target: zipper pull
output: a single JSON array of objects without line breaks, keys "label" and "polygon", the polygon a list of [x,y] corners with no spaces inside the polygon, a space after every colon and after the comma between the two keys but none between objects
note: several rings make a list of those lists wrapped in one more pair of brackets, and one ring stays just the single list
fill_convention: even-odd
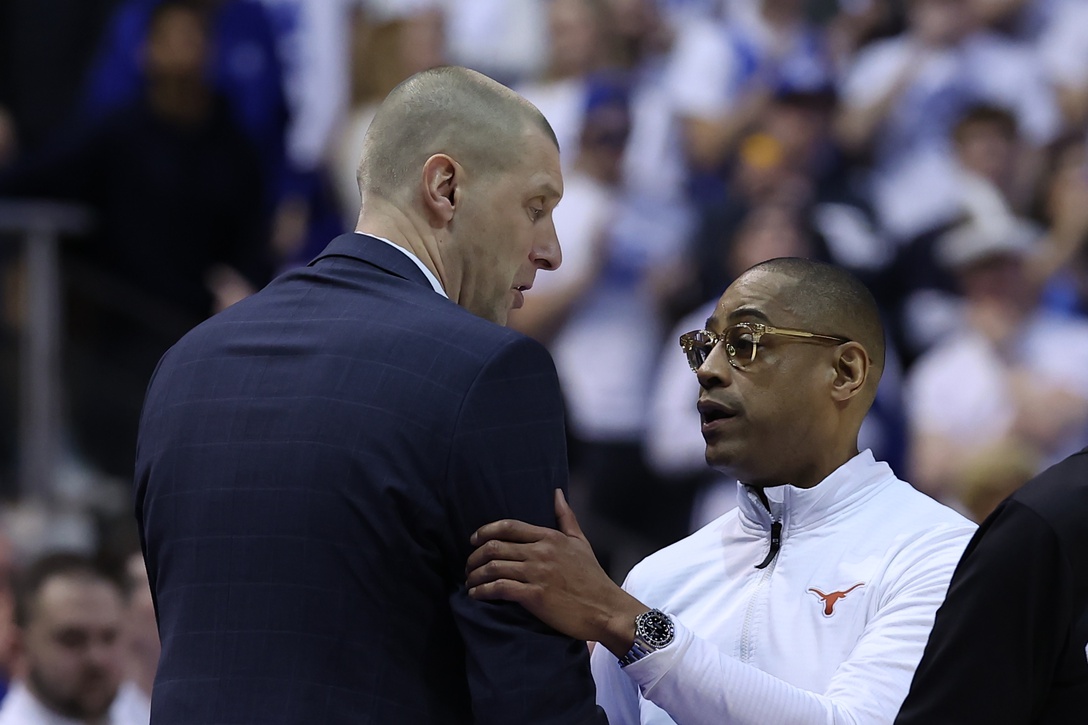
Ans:
[{"label": "zipper pull", "polygon": [[772,521],[769,552],[763,562],[754,567],[758,569],[764,569],[772,562],[780,550],[782,525],[781,521]]}]

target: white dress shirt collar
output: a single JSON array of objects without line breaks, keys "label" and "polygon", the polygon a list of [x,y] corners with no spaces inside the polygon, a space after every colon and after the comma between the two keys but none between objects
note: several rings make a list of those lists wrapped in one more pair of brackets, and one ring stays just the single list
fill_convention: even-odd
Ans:
[{"label": "white dress shirt collar", "polygon": [[407,256],[424,274],[435,291],[448,299],[449,297],[438,279],[430,269],[411,251],[385,238],[370,233],[356,232],[356,233],[377,239],[387,244]]}]

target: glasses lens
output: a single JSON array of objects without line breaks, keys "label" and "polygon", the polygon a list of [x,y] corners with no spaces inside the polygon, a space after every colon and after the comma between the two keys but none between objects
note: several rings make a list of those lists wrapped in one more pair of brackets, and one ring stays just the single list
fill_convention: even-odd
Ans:
[{"label": "glasses lens", "polygon": [[749,365],[753,359],[756,344],[754,334],[745,326],[734,326],[725,331],[723,339],[731,363],[736,367],[742,369]]},{"label": "glasses lens", "polygon": [[700,366],[705,362],[716,341],[708,332],[702,330],[687,333],[681,337],[680,341],[687,358],[689,364],[693,371],[697,371]]}]

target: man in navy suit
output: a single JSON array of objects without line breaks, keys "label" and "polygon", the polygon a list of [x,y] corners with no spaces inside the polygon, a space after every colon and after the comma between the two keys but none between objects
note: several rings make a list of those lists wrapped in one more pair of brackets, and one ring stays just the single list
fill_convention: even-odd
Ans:
[{"label": "man in navy suit", "polygon": [[554,269],[562,259],[551,215],[563,192],[557,144],[547,121],[531,104],[488,78],[462,68],[441,68],[415,75],[389,94],[367,133],[359,175],[363,203],[356,233],[337,238],[307,267],[293,271],[193,330],[163,357],[148,389],[138,442],[136,508],[159,624],[163,652],[151,701],[154,725],[281,723],[413,725],[471,723],[604,723],[595,704],[585,644],[554,632],[517,605],[480,602],[467,597],[464,568],[471,532],[490,520],[515,517],[554,527],[553,492],[567,483],[562,401],[553,364],[542,346],[502,326],[540,270]]}]

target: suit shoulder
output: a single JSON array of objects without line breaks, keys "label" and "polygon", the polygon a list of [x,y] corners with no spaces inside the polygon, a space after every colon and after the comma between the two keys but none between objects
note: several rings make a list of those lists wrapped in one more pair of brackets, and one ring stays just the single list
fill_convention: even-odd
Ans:
[{"label": "suit shoulder", "polygon": [[320,274],[311,268],[300,268],[283,274],[259,292],[194,327],[175,347],[187,354],[198,354],[209,347],[236,346],[243,340],[255,340],[284,349],[331,350],[350,355],[359,347],[382,346],[404,347],[406,365],[414,357],[425,356],[427,346],[444,358],[483,364],[500,351],[509,347],[533,349],[537,355],[548,355],[542,345],[520,333],[480,318],[425,285],[361,265],[345,263],[342,268],[332,268],[341,278],[324,269]]},{"label": "suit shoulder", "polygon": [[554,372],[554,363],[550,354],[543,344],[519,332],[483,319],[451,302],[442,306],[442,312],[422,322],[422,332],[468,360],[472,360],[481,367],[510,358],[516,363],[540,366]]},{"label": "suit shoulder", "polygon": [[1027,506],[1049,514],[1074,508],[1082,515],[1088,502],[1088,448],[1078,452],[1051,466],[1025,484],[1010,498]]},{"label": "suit shoulder", "polygon": [[1085,551],[1088,551],[1088,448],[1053,465],[1031,480],[1009,498],[1009,502],[1018,504],[1031,510],[1064,538],[1081,542]]}]

